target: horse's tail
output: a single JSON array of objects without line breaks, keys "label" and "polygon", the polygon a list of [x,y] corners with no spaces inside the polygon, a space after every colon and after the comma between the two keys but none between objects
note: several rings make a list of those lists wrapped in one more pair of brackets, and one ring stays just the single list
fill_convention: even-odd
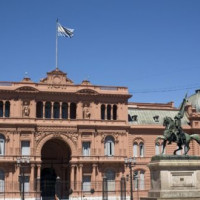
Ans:
[{"label": "horse's tail", "polygon": [[190,135],[190,137],[200,144],[200,136],[197,134],[194,134]]}]

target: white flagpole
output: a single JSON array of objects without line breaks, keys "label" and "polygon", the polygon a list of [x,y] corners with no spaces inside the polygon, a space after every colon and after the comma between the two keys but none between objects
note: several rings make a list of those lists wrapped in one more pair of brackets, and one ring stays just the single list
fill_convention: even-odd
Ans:
[{"label": "white flagpole", "polygon": [[56,21],[56,69],[58,69],[58,18]]}]

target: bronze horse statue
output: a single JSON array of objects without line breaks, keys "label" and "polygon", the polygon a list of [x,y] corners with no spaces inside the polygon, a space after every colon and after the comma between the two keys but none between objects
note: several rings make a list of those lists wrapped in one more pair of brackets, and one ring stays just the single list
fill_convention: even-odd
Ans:
[{"label": "bronze horse statue", "polygon": [[190,135],[186,133],[181,129],[182,130],[177,130],[174,120],[170,117],[165,117],[163,122],[163,126],[165,126],[165,130],[164,131],[163,136],[158,136],[156,139],[156,144],[160,139],[163,140],[163,148],[162,153],[163,155],[167,142],[169,143],[167,144],[171,144],[171,142],[173,142],[177,143],[178,148],[172,153],[175,155],[176,155],[176,152],[183,149],[182,147],[183,145],[185,146],[184,151],[184,155],[188,155],[187,154],[190,149],[189,145],[192,139],[193,140],[197,141],[200,145],[200,137],[198,134],[194,134]]}]

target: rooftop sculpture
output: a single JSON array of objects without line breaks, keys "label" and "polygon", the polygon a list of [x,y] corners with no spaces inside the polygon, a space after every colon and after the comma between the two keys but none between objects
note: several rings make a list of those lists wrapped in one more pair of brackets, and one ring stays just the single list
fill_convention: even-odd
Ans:
[{"label": "rooftop sculpture", "polygon": [[193,140],[197,141],[200,145],[200,137],[198,134],[194,134],[190,135],[184,132],[181,126],[181,119],[183,118],[185,109],[185,106],[187,102],[187,95],[186,95],[180,107],[179,111],[173,120],[171,117],[165,117],[163,122],[163,126],[165,126],[165,129],[163,133],[163,136],[159,136],[155,139],[157,143],[159,139],[163,140],[163,147],[162,154],[164,153],[167,142],[169,143],[167,144],[171,144],[172,142],[177,143],[178,148],[175,150],[174,151],[174,155],[176,155],[177,151],[182,150],[184,145],[184,155],[188,155],[187,154],[190,149],[189,145],[192,139]]}]

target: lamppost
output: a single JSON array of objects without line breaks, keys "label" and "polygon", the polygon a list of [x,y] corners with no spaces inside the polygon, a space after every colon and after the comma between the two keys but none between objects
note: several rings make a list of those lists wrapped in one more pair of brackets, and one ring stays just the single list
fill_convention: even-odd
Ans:
[{"label": "lamppost", "polygon": [[133,182],[132,183],[133,179],[132,168],[136,163],[136,158],[134,157],[129,157],[131,158],[126,158],[124,159],[126,167],[129,167],[130,171],[130,200],[133,200],[133,186],[132,188]]},{"label": "lamppost", "polygon": [[[24,187],[25,179],[24,172],[24,168],[28,166],[26,165],[30,163],[30,158],[28,157],[17,157],[17,166],[20,167],[21,171],[20,175],[19,176],[20,187],[22,190],[21,195],[22,193],[21,198],[23,200],[25,200],[24,193],[25,192],[24,189],[25,189]],[[22,189],[21,186],[21,182],[22,184]]]}]

